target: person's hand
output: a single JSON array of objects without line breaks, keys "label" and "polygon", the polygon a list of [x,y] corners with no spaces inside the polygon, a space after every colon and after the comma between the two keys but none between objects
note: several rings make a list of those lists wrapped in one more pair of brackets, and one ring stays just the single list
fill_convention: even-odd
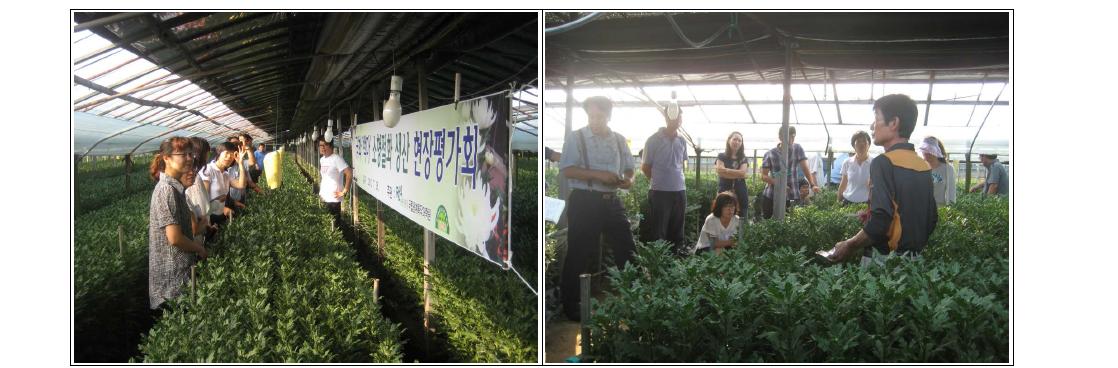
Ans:
[{"label": "person's hand", "polygon": [[864,224],[869,220],[870,216],[870,212],[867,210],[862,210],[856,213],[860,221]]},{"label": "person's hand", "polygon": [[205,248],[205,247],[200,245],[199,249],[196,253],[196,254],[200,259],[204,259],[208,258],[208,252]]},{"label": "person's hand", "polygon": [[616,174],[609,172],[601,171],[597,171],[595,176],[598,181],[606,185],[619,185],[620,179]]},{"label": "person's hand", "polygon": [[228,207],[224,207],[222,211],[224,216],[229,217],[231,217],[233,213],[233,211],[232,209]]},{"label": "person's hand", "polygon": [[255,193],[259,194],[263,192],[260,188],[259,186],[254,186],[253,189]]},{"label": "person's hand", "polygon": [[846,257],[848,252],[848,248],[845,240],[836,243],[831,254],[827,257],[829,261],[834,262],[838,262],[844,260]]},{"label": "person's hand", "polygon": [[818,193],[821,192],[821,188],[818,186],[813,184],[812,189],[814,193]]},{"label": "person's hand", "polygon": [[633,183],[633,178],[627,178],[620,181],[617,186],[621,189],[629,189],[632,187]]},{"label": "person's hand", "polygon": [[346,194],[346,191],[342,190],[344,191],[336,191],[334,192],[335,198],[340,199]]}]

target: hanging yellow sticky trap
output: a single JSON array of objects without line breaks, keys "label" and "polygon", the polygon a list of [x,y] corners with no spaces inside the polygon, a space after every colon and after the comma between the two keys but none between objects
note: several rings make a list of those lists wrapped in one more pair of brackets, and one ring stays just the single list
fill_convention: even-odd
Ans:
[{"label": "hanging yellow sticky trap", "polygon": [[284,150],[281,146],[279,150],[266,154],[264,160],[264,167],[267,184],[270,189],[277,189],[281,186],[282,168]]}]

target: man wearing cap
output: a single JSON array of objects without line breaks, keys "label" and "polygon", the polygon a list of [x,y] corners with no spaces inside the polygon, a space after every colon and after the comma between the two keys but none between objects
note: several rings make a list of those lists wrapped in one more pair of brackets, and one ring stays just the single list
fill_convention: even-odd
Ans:
[{"label": "man wearing cap", "polygon": [[980,154],[981,164],[987,168],[987,177],[985,181],[976,185],[970,189],[972,193],[981,190],[983,194],[998,195],[1008,195],[1009,181],[1007,171],[1002,163],[997,160],[997,154]]},{"label": "man wearing cap", "polygon": [[677,111],[676,116],[671,116],[665,111],[664,116],[666,125],[648,138],[644,146],[641,170],[650,180],[650,188],[648,196],[650,212],[648,228],[650,241],[663,239],[673,244],[673,249],[680,254],[690,249],[684,240],[684,222],[686,203],[684,176],[684,163],[687,159],[686,144],[683,138],[679,136],[678,131],[682,121],[682,111]]},{"label": "man wearing cap", "polygon": [[929,164],[916,154],[914,145],[907,142],[915,126],[918,111],[915,102],[907,96],[900,94],[883,96],[874,103],[875,120],[871,128],[874,144],[886,148],[886,153],[872,160],[870,171],[871,190],[868,220],[854,237],[837,243],[828,258],[833,261],[844,260],[861,253],[863,265],[872,264],[875,253],[886,255],[895,252],[903,255],[914,256],[922,252],[938,221],[937,207],[932,193],[932,182]]},{"label": "man wearing cap", "polygon": [[923,139],[918,149],[921,154],[930,167],[933,184],[933,195],[936,201],[937,206],[941,207],[955,202],[956,198],[956,182],[954,169],[945,158],[945,153],[942,143],[936,137],[928,136]]},{"label": "man wearing cap", "polygon": [[618,189],[628,189],[633,185],[634,166],[631,153],[622,135],[609,129],[607,125],[611,117],[612,101],[602,96],[586,98],[582,105],[590,123],[585,127],[571,132],[565,139],[559,164],[561,172],[568,180],[571,189],[566,206],[568,225],[567,250],[562,269],[560,291],[564,313],[570,320],[580,321],[579,294],[579,275],[584,272],[591,258],[598,253],[599,239],[604,236],[613,247],[613,259],[618,268],[622,268],[629,262],[635,247],[630,224],[624,207],[616,193]]}]

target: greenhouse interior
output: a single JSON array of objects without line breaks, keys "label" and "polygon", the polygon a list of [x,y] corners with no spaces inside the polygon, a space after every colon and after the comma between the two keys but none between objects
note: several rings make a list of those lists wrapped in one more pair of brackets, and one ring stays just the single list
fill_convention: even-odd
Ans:
[{"label": "greenhouse interior", "polygon": [[[548,160],[544,170],[547,220],[545,234],[546,362],[645,362],[860,363],[1008,362],[1010,351],[1010,207],[1008,196],[985,194],[988,164],[1008,170],[1013,159],[1013,129],[1010,12],[875,12],[545,13],[545,82],[542,144],[558,158]],[[919,111],[909,141],[919,148],[927,136],[939,141],[939,159],[954,171],[951,202],[937,207],[938,222],[919,263],[889,259],[885,267],[818,264],[814,256],[859,233],[866,203],[845,203],[837,184],[847,176],[842,160],[855,155],[855,132],[873,132],[876,99],[904,93]],[[622,136],[636,168],[630,186],[616,190],[637,245],[626,267],[616,263],[617,240],[590,249],[592,261],[580,273],[578,302],[582,316],[565,314],[560,285],[576,228],[568,228],[574,191],[568,167],[582,163],[561,160],[587,144],[572,139],[590,122],[590,108],[582,102],[601,95],[613,104],[604,110],[609,131]],[[748,196],[741,199],[741,229],[732,244],[715,256],[681,256],[655,232],[659,212],[644,165],[659,165],[641,154],[660,137],[673,105],[682,111],[677,135],[685,140],[683,240],[692,244],[707,233],[704,223],[726,179],[721,158],[738,132],[744,153],[743,177]],[[802,204],[776,204],[778,216],[760,216],[767,185],[768,152],[778,146],[782,126],[791,126],[820,190],[815,193],[801,180]],[[885,149],[869,140],[872,163],[884,157]]]},{"label": "greenhouse interior", "polygon": [[[73,270],[72,363],[293,363],[534,362],[538,360],[536,198],[539,86],[538,82],[538,12],[469,13],[171,12],[73,12],[72,37]],[[496,266],[420,226],[362,187],[346,191],[334,176],[362,175],[325,158],[334,156],[357,167],[354,136],[365,123],[400,120],[424,111],[488,96],[510,102],[506,140],[512,191],[502,204],[513,213],[504,265]],[[225,186],[226,195],[212,197],[216,212],[190,217],[195,239],[172,236],[164,217],[186,234],[182,222],[164,208],[182,208],[165,189],[181,184],[170,176],[181,153],[202,170],[186,174],[207,180],[200,194]],[[171,243],[173,265],[167,266],[154,239]],[[319,197],[328,185],[338,188],[334,203]],[[237,156],[262,168],[236,167]],[[188,275],[181,257],[191,259]],[[193,150],[178,152],[181,141]],[[163,281],[165,273],[182,282]],[[259,164],[252,156],[267,153]]]}]

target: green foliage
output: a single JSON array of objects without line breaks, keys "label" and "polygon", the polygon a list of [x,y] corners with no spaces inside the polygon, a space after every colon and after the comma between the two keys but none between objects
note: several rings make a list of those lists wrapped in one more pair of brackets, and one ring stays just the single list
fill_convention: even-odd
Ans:
[{"label": "green foliage", "polygon": [[284,187],[252,198],[251,212],[236,217],[223,231],[210,259],[198,263],[197,289],[171,301],[170,308],[145,339],[141,347],[146,362],[397,362],[401,360],[400,329],[382,316],[372,294],[371,280],[354,260],[353,251],[332,223],[332,218],[319,203],[289,158],[284,163]]},{"label": "green foliage", "polygon": [[[463,362],[536,362],[538,352],[537,299],[516,276],[458,246],[439,238],[436,242],[436,258],[430,269],[434,308],[432,312],[436,330],[446,334],[453,358]],[[387,206],[381,205],[385,231],[385,247],[382,260],[384,266],[406,290],[406,300],[391,301],[405,308],[422,309],[423,285],[423,228]],[[520,181],[513,192],[512,240],[511,245],[514,266],[530,282],[536,279],[537,236],[536,161],[534,157],[518,158],[517,168]],[[359,197],[360,203],[358,233],[376,249],[376,200],[363,192]]]},{"label": "green foliage", "polygon": [[[592,347],[584,359],[608,362],[1008,362],[1008,228],[1008,202],[1005,198],[963,194],[955,205],[939,209],[939,222],[921,259],[887,258],[884,266],[868,267],[849,265],[822,267],[811,262],[811,252],[829,248],[857,232],[861,226],[854,214],[866,205],[840,206],[833,190],[823,190],[811,205],[791,208],[785,221],[763,221],[746,225],[737,247],[720,254],[681,258],[670,254],[668,246],[660,242],[638,245],[636,262],[623,270],[612,269],[608,277],[612,292],[595,305],[591,325]],[[549,311],[553,306],[563,252],[561,244],[565,232],[549,224],[546,254]],[[647,182],[639,176],[634,189],[621,196],[633,216],[646,201]],[[694,187],[690,176],[688,204],[713,196],[713,178]],[[693,239],[702,210],[691,208],[688,212],[688,239]],[[750,188],[751,197],[760,189]]]},{"label": "green foliage", "polygon": [[123,159],[104,157],[95,161],[89,160],[81,162],[77,168],[75,180],[77,187],[77,207],[74,214],[79,216],[89,212],[106,206],[137,193],[150,193],[155,184],[146,171],[151,161],[151,155],[135,156],[133,166],[131,171],[127,173],[129,184],[125,191],[125,172]]},{"label": "green foliage", "polygon": [[[75,218],[74,249],[74,320],[75,362],[122,362],[135,355],[141,334],[151,326],[147,292],[148,220],[150,192],[141,192],[97,210]],[[119,243],[118,227],[123,230],[123,248]]]}]

